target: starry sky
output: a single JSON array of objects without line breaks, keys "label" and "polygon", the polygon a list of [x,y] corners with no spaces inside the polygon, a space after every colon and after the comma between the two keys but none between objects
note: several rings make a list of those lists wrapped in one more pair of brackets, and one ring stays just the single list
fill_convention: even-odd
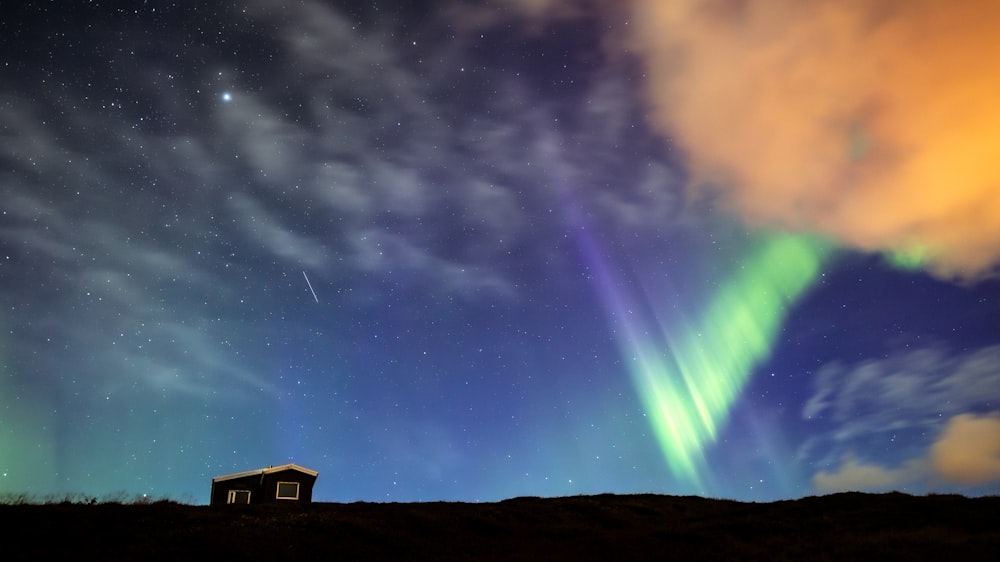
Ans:
[{"label": "starry sky", "polygon": [[532,0],[145,2],[36,2],[6,7],[0,36],[0,493],[148,494],[207,504],[211,477],[292,462],[320,472],[313,497],[321,501],[493,501],[514,496],[652,492],[766,501],[849,490],[1000,494],[1000,93],[999,6],[994,2],[799,2]]}]

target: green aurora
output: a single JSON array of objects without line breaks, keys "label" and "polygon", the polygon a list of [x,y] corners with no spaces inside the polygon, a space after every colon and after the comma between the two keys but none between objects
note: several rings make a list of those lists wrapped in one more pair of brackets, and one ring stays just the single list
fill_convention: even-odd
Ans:
[{"label": "green aurora", "polygon": [[630,375],[647,412],[665,460],[674,475],[703,489],[701,470],[704,463],[704,449],[717,439],[719,430],[753,370],[771,351],[789,309],[812,283],[832,248],[830,244],[815,238],[783,235],[768,235],[757,241],[745,261],[719,288],[695,323],[658,317],[663,341],[652,341],[646,331],[633,324],[620,333],[619,346],[630,358]]}]

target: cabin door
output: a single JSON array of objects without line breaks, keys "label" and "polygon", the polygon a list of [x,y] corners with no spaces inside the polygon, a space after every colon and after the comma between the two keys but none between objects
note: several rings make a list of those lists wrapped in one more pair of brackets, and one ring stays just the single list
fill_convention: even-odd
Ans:
[{"label": "cabin door", "polygon": [[250,504],[250,490],[229,490],[227,498],[227,504]]}]

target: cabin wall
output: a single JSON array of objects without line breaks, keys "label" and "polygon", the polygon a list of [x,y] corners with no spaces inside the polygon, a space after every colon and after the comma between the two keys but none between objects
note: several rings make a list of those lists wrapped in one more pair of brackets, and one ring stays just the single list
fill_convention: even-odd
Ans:
[{"label": "cabin wall", "polygon": [[231,490],[250,490],[250,500],[251,504],[259,503],[262,495],[264,495],[264,490],[261,485],[261,479],[259,474],[241,478],[226,480],[218,482],[213,482],[212,495],[210,505],[227,505],[228,493]]},{"label": "cabin wall", "polygon": [[264,475],[264,489],[269,497],[266,501],[290,502],[294,500],[276,499],[278,482],[299,482],[299,496],[297,501],[301,503],[310,503],[312,500],[312,491],[316,478],[310,475],[302,473],[298,471],[289,470],[281,472],[268,474]]},{"label": "cabin wall", "polygon": [[316,477],[294,470],[288,470],[282,472],[263,474],[257,474],[240,478],[213,482],[210,505],[227,505],[228,494],[230,490],[250,490],[250,504],[275,503],[296,503],[296,500],[280,499],[276,498],[278,482],[299,482],[299,495],[297,503],[312,503],[312,492]]}]

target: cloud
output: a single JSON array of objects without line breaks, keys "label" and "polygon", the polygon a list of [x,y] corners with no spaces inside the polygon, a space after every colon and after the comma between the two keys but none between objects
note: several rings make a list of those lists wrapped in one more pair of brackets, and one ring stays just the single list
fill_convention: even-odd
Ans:
[{"label": "cloud", "polygon": [[221,129],[237,150],[237,154],[245,156],[249,161],[246,165],[257,173],[259,181],[282,183],[292,181],[302,164],[301,159],[310,143],[308,137],[302,128],[283,119],[270,107],[260,102],[255,96],[247,94],[242,96],[238,103],[227,104],[216,114]]},{"label": "cloud", "polygon": [[[669,226],[682,210],[681,181],[653,147],[659,140],[637,124],[640,114],[628,74],[606,63],[574,77],[585,86],[554,100],[539,94],[534,64],[513,62],[501,69],[469,47],[477,35],[450,37],[438,12],[404,32],[389,18],[360,25],[352,15],[314,0],[281,7],[271,0],[251,0],[247,13],[275,35],[263,38],[259,47],[275,54],[250,71],[242,51],[172,50],[169,34],[156,36],[163,41],[125,42],[127,49],[147,56],[92,60],[97,81],[126,80],[138,87],[106,97],[75,87],[27,96],[0,91],[0,102],[5,222],[0,226],[9,278],[25,280],[9,296],[24,324],[11,339],[24,380],[41,371],[49,381],[71,371],[95,393],[172,393],[209,398],[271,392],[259,358],[227,343],[241,339],[247,349],[263,349],[269,333],[247,322],[284,289],[282,275],[307,267],[315,285],[331,279],[350,287],[380,287],[381,281],[414,283],[467,298],[518,299],[531,266],[561,268],[566,241],[559,206],[566,192],[601,224],[637,230]],[[558,2],[509,2],[506,7],[520,20],[575,17]],[[68,309],[87,316],[99,329],[87,330],[60,320]],[[230,104],[219,101],[223,90],[235,94]],[[81,349],[92,359],[83,366],[76,359]],[[54,354],[50,339],[68,346]],[[637,153],[649,165],[633,166]]]},{"label": "cloud", "polygon": [[276,256],[284,259],[296,265],[304,265],[312,267],[322,267],[327,261],[327,248],[321,243],[311,238],[298,234],[284,224],[261,204],[249,196],[234,192],[231,196],[231,205],[233,212],[241,227],[259,243]]},{"label": "cloud", "polygon": [[537,18],[546,18],[571,17],[579,13],[582,2],[569,0],[501,0],[498,4],[508,6],[514,10],[528,17]]},{"label": "cloud", "polygon": [[938,484],[942,483],[975,486],[1000,481],[1000,411],[985,415],[978,415],[965,413],[953,416],[924,455],[905,461],[897,468],[891,468],[875,463],[860,462],[850,453],[844,455],[839,466],[835,470],[817,472],[813,478],[813,487],[819,491],[848,491],[886,490],[903,487],[921,481]]},{"label": "cloud", "polygon": [[864,452],[874,442],[892,442],[896,458],[923,457],[927,435],[936,435],[950,417],[991,408],[1000,401],[1000,344],[957,353],[942,346],[918,349],[852,364],[833,362],[822,367],[814,378],[814,392],[806,401],[800,415],[812,425],[812,436],[803,443],[797,454],[799,462],[828,466],[837,462],[850,451]]},{"label": "cloud", "polygon": [[964,414],[953,417],[945,428],[941,436],[932,446],[930,452],[931,463],[934,470],[939,476],[948,481],[969,485],[978,485],[1000,480],[1000,412],[996,412],[991,415],[979,416]]},{"label": "cloud", "polygon": [[448,19],[460,29],[475,30],[496,25],[515,20],[527,25],[529,32],[539,33],[544,25],[554,20],[569,20],[578,18],[588,13],[589,0],[493,0],[485,3],[470,2],[450,4],[445,10]]},{"label": "cloud", "polygon": [[423,247],[412,243],[403,236],[380,230],[359,231],[350,242],[355,267],[363,271],[383,272],[389,275],[399,271],[416,273],[427,281],[432,281],[448,290],[464,296],[471,296],[484,291],[510,298],[516,297],[514,288],[507,279],[496,273],[489,267],[449,260],[436,255]]},{"label": "cloud", "polygon": [[821,471],[813,477],[813,485],[819,491],[827,492],[836,491],[857,491],[888,490],[901,487],[925,477],[927,473],[926,463],[919,460],[912,460],[908,461],[898,468],[892,469],[880,465],[860,462],[851,455],[847,455],[840,466],[836,470],[831,472]]},{"label": "cloud", "polygon": [[315,196],[333,210],[355,219],[367,219],[373,211],[374,207],[373,195],[362,188],[362,173],[353,167],[339,162],[325,162],[316,166],[315,176],[313,182],[314,187],[313,192]]},{"label": "cloud", "polygon": [[824,366],[816,375],[815,392],[806,402],[801,415],[806,419],[824,418],[842,424],[841,431],[846,434],[863,433],[865,427],[880,428],[901,421],[912,424],[929,415],[961,413],[972,407],[1000,400],[1000,345],[993,345],[962,353],[953,353],[941,346],[910,351],[880,359],[864,361],[853,365],[834,362]]},{"label": "cloud", "polygon": [[976,278],[994,274],[1000,259],[1000,169],[995,165],[1000,133],[1000,75],[989,70],[1000,57],[1000,4],[991,0],[956,2],[921,0],[905,3],[774,0],[766,2],[636,0],[628,28],[632,31],[626,45],[645,62],[648,96],[657,126],[686,152],[696,192],[713,191],[722,204],[752,224],[823,233],[847,246],[866,251],[908,252],[925,256],[928,269],[941,277]]}]

